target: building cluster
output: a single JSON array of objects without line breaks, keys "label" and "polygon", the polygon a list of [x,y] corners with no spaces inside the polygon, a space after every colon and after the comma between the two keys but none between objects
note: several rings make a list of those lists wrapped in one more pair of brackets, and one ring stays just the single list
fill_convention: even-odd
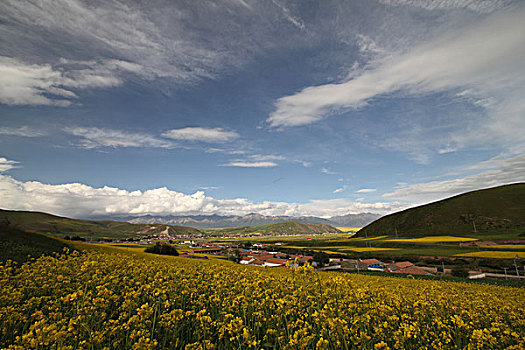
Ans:
[{"label": "building cluster", "polygon": [[341,269],[361,270],[374,271],[396,273],[416,275],[431,275],[437,270],[432,267],[419,267],[408,261],[385,263],[377,259],[354,259],[332,258],[330,260],[330,264],[334,266],[340,266]]},{"label": "building cluster", "polygon": [[267,267],[301,266],[307,263],[315,267],[317,264],[313,260],[313,256],[295,255],[288,255],[284,253],[278,252],[254,251],[244,251],[239,254],[240,259],[239,264]]}]

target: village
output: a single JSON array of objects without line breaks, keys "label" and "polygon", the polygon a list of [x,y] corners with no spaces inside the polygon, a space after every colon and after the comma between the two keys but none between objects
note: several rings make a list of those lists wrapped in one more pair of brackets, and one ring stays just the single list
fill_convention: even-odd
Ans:
[{"label": "village", "polygon": [[[207,258],[207,254],[212,255],[225,255],[239,264],[270,268],[287,267],[296,267],[308,265],[319,271],[343,271],[351,270],[359,272],[364,271],[386,272],[391,273],[417,275],[426,275],[431,276],[439,273],[444,274],[450,274],[452,270],[442,268],[417,266],[410,261],[394,262],[394,261],[387,263],[374,258],[366,259],[332,258],[323,253],[321,260],[314,255],[290,254],[282,252],[264,250],[265,245],[256,243],[250,247],[238,248],[230,247],[223,243],[196,244],[192,241],[186,241],[179,244],[193,244],[189,247],[197,248],[190,251],[192,252],[182,252],[181,257],[196,258],[198,257],[191,254],[199,254],[198,258]],[[278,243],[275,245],[283,245]]]},{"label": "village", "polygon": [[[381,273],[428,276],[453,276],[474,279],[494,278],[499,279],[525,279],[525,276],[509,274],[491,273],[480,270],[464,271],[464,275],[460,276],[454,273],[454,269],[443,266],[422,266],[409,261],[384,261],[374,258],[366,258],[368,259],[332,257],[323,252],[315,252],[311,255],[291,254],[285,252],[264,250],[267,245],[259,243],[244,243],[243,245],[231,246],[223,242],[207,242],[181,241],[177,244],[188,246],[191,250],[181,252],[180,257],[198,259],[208,259],[208,255],[225,256],[230,260],[242,265],[247,265],[268,268],[283,268],[298,267],[308,265],[319,271],[327,271]],[[273,243],[272,248],[281,247],[286,248],[285,243]]]}]

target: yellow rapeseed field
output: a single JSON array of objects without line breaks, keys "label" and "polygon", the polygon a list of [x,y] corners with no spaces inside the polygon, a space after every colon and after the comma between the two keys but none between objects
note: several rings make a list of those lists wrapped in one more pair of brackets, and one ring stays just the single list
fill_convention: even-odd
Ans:
[{"label": "yellow rapeseed field", "polygon": [[357,231],[361,229],[361,227],[335,227],[342,232],[353,232]]},{"label": "yellow rapeseed field", "polygon": [[317,273],[310,268],[274,269],[236,265],[226,261],[210,261],[148,255],[118,248],[98,248],[56,257],[43,257],[18,267],[9,262],[0,266],[0,348],[11,349],[391,349],[431,349],[454,348],[477,349],[523,349],[525,345],[525,293],[524,289],[476,284],[420,280],[332,273]]}]

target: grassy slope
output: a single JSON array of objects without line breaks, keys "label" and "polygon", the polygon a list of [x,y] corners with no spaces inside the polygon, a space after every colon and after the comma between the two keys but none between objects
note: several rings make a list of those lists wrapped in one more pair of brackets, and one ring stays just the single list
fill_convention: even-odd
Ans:
[{"label": "grassy slope", "polygon": [[[454,234],[470,236],[493,237],[493,233],[515,237],[525,232],[525,182],[520,184],[506,185],[484,190],[474,191],[422,206],[409,209],[383,217],[368,225],[357,233],[356,237],[387,235],[394,236],[396,228],[399,237],[418,237],[428,235],[445,235]],[[477,232],[473,232],[475,224]]]},{"label": "grassy slope", "polygon": [[248,234],[252,233],[273,234],[308,234],[331,233],[340,233],[341,231],[329,225],[314,223],[305,223],[293,221],[265,225],[257,226],[250,226],[216,230],[211,231],[209,232],[216,235],[219,234]]},{"label": "grassy slope", "polygon": [[110,221],[96,221],[71,219],[38,212],[14,211],[0,210],[0,224],[25,231],[43,233],[62,237],[66,235],[84,237],[88,239],[105,238],[120,238],[135,237],[145,235],[158,234],[165,231],[168,226],[168,233],[173,234],[197,234],[201,232],[193,228],[181,226],[153,225],[145,224],[132,224],[124,222]]},{"label": "grassy slope", "polygon": [[35,258],[45,254],[48,255],[54,252],[61,252],[67,245],[61,241],[39,234],[26,232],[10,227],[0,225],[0,261],[5,261],[9,259],[21,263],[29,260],[28,255]]}]

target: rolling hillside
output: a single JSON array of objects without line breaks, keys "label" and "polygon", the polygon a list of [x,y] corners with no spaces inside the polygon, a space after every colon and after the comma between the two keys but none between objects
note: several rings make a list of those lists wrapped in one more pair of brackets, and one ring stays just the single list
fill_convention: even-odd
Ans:
[{"label": "rolling hillside", "polygon": [[107,238],[112,239],[137,238],[142,236],[159,235],[201,234],[199,230],[190,227],[180,226],[172,226],[156,224],[152,225],[148,224],[132,224],[124,222],[110,221],[102,221],[80,220],[66,218],[38,212],[16,211],[0,210],[0,225],[29,232],[33,232],[51,235],[60,237],[69,236],[77,236],[85,238],[89,240],[94,239]]},{"label": "rolling hillside", "polygon": [[25,232],[8,226],[0,225],[0,261],[5,261],[9,259],[21,263],[26,261],[32,258],[36,258],[42,255],[49,255],[52,253],[57,253],[62,252],[63,248],[68,247],[66,244],[56,239],[39,234]]},{"label": "rolling hillside", "polygon": [[465,234],[508,234],[516,236],[525,235],[525,183],[519,183],[470,192],[425,205],[409,209],[383,217],[366,226],[357,233],[355,237],[386,235],[404,237],[413,237],[429,235]]},{"label": "rolling hillside", "polygon": [[340,233],[341,231],[330,225],[315,223],[306,223],[294,221],[285,222],[265,225],[257,226],[249,226],[226,229],[215,230],[211,231],[216,234],[248,234],[259,233],[267,235],[280,235],[303,234],[337,233]]}]

